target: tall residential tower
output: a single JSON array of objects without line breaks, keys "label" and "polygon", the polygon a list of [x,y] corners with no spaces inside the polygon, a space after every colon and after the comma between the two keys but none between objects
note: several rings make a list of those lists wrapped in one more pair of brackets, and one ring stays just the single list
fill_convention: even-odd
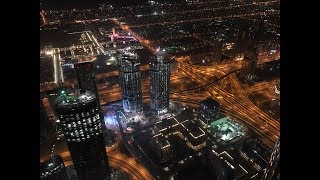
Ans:
[{"label": "tall residential tower", "polygon": [[110,180],[110,169],[106,152],[102,131],[101,117],[99,114],[99,110],[94,93],[88,91],[78,95],[69,95],[63,94],[55,100],[55,109],[59,118],[59,122],[69,149],[76,172],[79,180]]},{"label": "tall residential tower", "polygon": [[95,75],[93,62],[89,61],[85,62],[75,64],[75,66],[77,77],[78,82],[81,94],[82,93],[88,91],[92,92],[95,96],[96,101],[99,112],[101,118],[100,118],[102,125],[104,139],[107,136],[105,123],[104,120],[100,105],[100,103],[98,91],[95,79]]},{"label": "tall residential tower", "polygon": [[74,66],[76,71],[78,83],[82,93],[88,91],[94,93],[97,99],[99,101],[97,88],[95,80],[95,74],[94,70],[93,63],[89,61],[90,62],[84,62],[75,64]]},{"label": "tall residential tower", "polygon": [[234,49],[233,54],[234,52],[234,58],[239,59],[243,59],[244,57],[244,55],[249,45],[250,36],[249,27],[247,24],[244,24],[238,31],[236,37],[235,43],[234,45]]},{"label": "tall residential tower", "polygon": [[169,89],[170,81],[170,57],[168,56],[163,52],[159,53],[157,53],[156,57],[152,57],[150,61],[150,89],[151,109],[157,114],[161,114],[167,112],[169,108],[169,101],[170,87]]},{"label": "tall residential tower", "polygon": [[122,96],[123,108],[125,112],[133,112],[138,113],[142,111],[142,100],[141,79],[140,62],[139,62],[137,54],[128,52],[126,52],[120,56],[121,60],[120,71],[120,84],[122,92]]}]

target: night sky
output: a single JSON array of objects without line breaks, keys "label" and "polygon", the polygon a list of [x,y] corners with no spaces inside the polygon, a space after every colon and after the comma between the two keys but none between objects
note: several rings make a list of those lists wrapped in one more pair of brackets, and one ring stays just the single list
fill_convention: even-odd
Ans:
[{"label": "night sky", "polygon": [[[123,6],[138,5],[145,4],[149,1],[147,0],[40,0],[41,5],[42,3],[42,8],[47,9],[45,8],[56,9],[61,9],[80,8],[89,8],[96,7],[100,4],[102,3],[107,4],[111,4],[114,6]],[[176,3],[181,2],[185,2],[185,0],[153,0],[160,3],[169,2]]]}]

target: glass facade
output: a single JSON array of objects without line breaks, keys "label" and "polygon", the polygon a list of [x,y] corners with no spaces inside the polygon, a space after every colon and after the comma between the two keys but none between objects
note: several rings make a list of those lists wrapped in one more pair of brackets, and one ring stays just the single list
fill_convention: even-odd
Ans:
[{"label": "glass facade", "polygon": [[124,111],[129,112],[137,112],[137,113],[142,111],[142,100],[141,79],[140,62],[139,62],[137,54],[126,52],[120,56],[121,62],[119,79],[120,77],[120,84],[122,92],[122,97],[123,107]]},{"label": "glass facade", "polygon": [[157,55],[156,57],[152,57],[150,61],[150,90],[151,108],[156,114],[160,114],[166,112],[169,108],[170,80],[170,59],[168,56],[162,55]]},{"label": "glass facade", "polygon": [[79,180],[110,180],[110,170],[103,137],[101,119],[102,118],[99,114],[99,109],[97,105],[95,95],[88,91],[87,92],[79,95],[68,96],[64,94],[57,98],[55,104],[55,108],[59,118],[58,124],[62,130],[69,149],[76,172]]}]

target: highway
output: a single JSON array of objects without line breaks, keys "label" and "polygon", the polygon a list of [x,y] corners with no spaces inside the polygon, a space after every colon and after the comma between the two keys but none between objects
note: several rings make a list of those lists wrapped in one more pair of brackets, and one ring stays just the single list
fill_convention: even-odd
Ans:
[{"label": "highway", "polygon": [[[117,76],[119,75],[119,71],[118,70],[114,70],[114,71],[104,73],[96,74],[96,79],[106,78],[111,77]],[[40,85],[40,92],[53,89],[59,87],[59,85],[54,83],[50,83],[48,84]],[[60,86],[65,87],[70,87],[77,84],[77,80],[75,79],[71,79],[63,82],[61,82]],[[141,72],[142,71],[146,71],[149,70],[149,65],[147,64],[140,67]],[[99,84],[98,85],[99,87]]]},{"label": "highway", "polygon": [[54,82],[60,84],[58,83],[64,82],[63,72],[61,63],[60,50],[59,48],[52,48],[53,63],[54,69]]},{"label": "highway", "polygon": [[149,40],[145,39],[137,34],[138,33],[133,32],[128,25],[125,25],[119,21],[119,20],[115,18],[111,18],[110,20],[111,20],[115,23],[125,31],[128,33],[130,33],[132,36],[133,37],[141,43],[142,45],[143,46],[149,50],[152,54],[154,54],[158,51],[156,49]]},{"label": "highway", "polygon": [[45,13],[44,11],[41,11],[40,14],[41,17],[43,22],[42,26],[46,24]]},{"label": "highway", "polygon": [[103,46],[101,46],[99,42],[97,40],[93,35],[92,32],[85,31],[85,34],[88,39],[93,43],[94,47],[98,50],[99,54],[105,54],[105,52]]},{"label": "highway", "polygon": [[[119,150],[114,150],[116,151],[108,152],[108,160],[109,164],[111,167],[126,173],[129,177],[130,179],[135,180],[151,180],[153,179],[149,172],[142,166],[136,161],[134,157],[130,157],[126,155],[121,153]],[[68,166],[73,165],[71,156],[70,155],[69,151],[65,151],[58,154],[62,157],[64,161],[66,166]]]},{"label": "highway", "polygon": [[261,91],[265,89],[270,88],[275,85],[280,83],[280,81],[278,78],[277,80],[267,81],[260,82],[255,84],[251,86],[244,87],[244,93],[248,95],[249,94],[252,92],[256,92]]},{"label": "highway", "polygon": [[[120,100],[122,99],[121,91],[121,87],[120,86],[114,87],[101,87],[101,85],[98,89],[99,97],[101,105],[107,104],[107,103]],[[179,91],[183,90],[188,89],[194,85],[195,84],[190,78],[185,75],[181,73],[172,73],[170,79],[171,92],[176,90]],[[150,82],[149,78],[146,78],[141,80],[141,84],[142,94],[144,96],[149,96],[150,88]]]},{"label": "highway", "polygon": [[[213,85],[204,88],[210,93],[211,97],[218,101],[224,108],[230,110],[239,117],[239,119],[244,121],[256,130],[265,134],[268,134],[268,138],[275,143],[279,137],[280,131],[280,126],[278,122],[270,117],[265,113],[254,105],[250,100],[240,93],[236,96],[220,88],[213,84]],[[179,63],[178,67],[187,74],[194,80],[200,84],[205,84],[202,82],[207,82],[207,79],[193,71],[193,69],[183,63]],[[234,74],[229,77],[233,88],[237,91],[241,91],[241,87]]]}]

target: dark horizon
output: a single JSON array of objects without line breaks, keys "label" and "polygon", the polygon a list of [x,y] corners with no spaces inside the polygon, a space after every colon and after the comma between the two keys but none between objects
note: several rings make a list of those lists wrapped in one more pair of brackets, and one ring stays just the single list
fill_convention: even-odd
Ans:
[{"label": "dark horizon", "polygon": [[[99,4],[108,4],[112,5],[116,7],[126,6],[130,6],[146,4],[149,0],[65,0],[67,1],[61,0],[41,0],[40,3],[40,7],[45,9],[49,8],[50,9],[60,9],[85,8],[93,8],[99,6]],[[163,3],[167,2],[176,3],[182,3],[186,1],[182,0],[158,0],[155,2]]]},{"label": "dark horizon", "polygon": [[[280,180],[279,168],[280,108],[280,0],[266,0],[94,0],[44,0],[40,10],[40,93],[42,106],[40,113],[42,120],[40,124],[40,162],[45,162],[55,155],[61,155],[64,163],[59,163],[62,167],[59,172],[66,172],[72,177],[78,176],[79,180],[104,180],[117,179],[121,180],[138,179],[144,180],[181,179],[187,180],[198,179],[207,179],[218,180],[233,179]],[[55,177],[57,173],[47,168],[42,172],[41,177]]]}]

